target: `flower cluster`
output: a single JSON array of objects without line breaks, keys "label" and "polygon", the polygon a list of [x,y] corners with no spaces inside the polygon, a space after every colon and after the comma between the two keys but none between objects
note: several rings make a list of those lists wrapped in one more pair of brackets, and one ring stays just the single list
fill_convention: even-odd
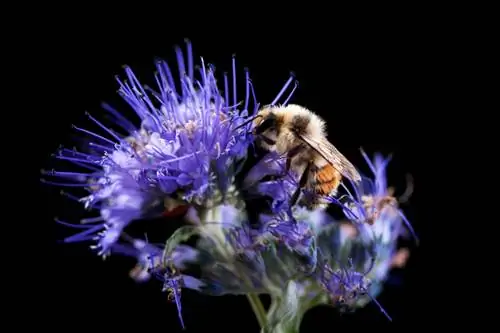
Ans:
[{"label": "flower cluster", "polygon": [[[50,184],[82,189],[87,193],[82,197],[64,194],[82,203],[87,210],[98,210],[100,216],[84,219],[77,225],[57,220],[57,222],[84,230],[64,240],[70,242],[91,240],[99,255],[121,254],[136,257],[137,263],[129,275],[140,282],[154,277],[160,280],[169,299],[176,304],[182,326],[181,288],[190,288],[210,295],[243,294],[248,297],[264,332],[297,332],[303,313],[319,304],[330,304],[342,311],[355,309],[371,302],[377,304],[385,315],[390,318],[375,299],[391,267],[405,264],[407,250],[397,251],[397,241],[405,225],[413,231],[386,182],[387,160],[377,154],[373,162],[364,154],[374,178],[364,178],[362,184],[351,184],[351,190],[344,185],[344,196],[325,198],[343,209],[346,218],[334,219],[323,209],[310,209],[298,203],[290,206],[290,194],[298,188],[298,175],[283,173],[284,161],[273,152],[251,161],[254,138],[249,120],[258,110],[249,73],[245,71],[245,98],[238,102],[235,58],[231,77],[223,75],[223,89],[219,90],[214,67],[206,65],[202,59],[196,76],[191,45],[187,42],[187,58],[180,49],[176,48],[179,76],[177,81],[166,61],[157,60],[156,89],[141,85],[130,68],[125,68],[126,80],[118,79],[120,94],[136,113],[138,127],[107,104],[103,106],[113,121],[110,128],[89,114],[89,118],[101,132],[75,127],[89,139],[83,151],[61,148],[55,158],[74,164],[74,172],[44,171],[45,175],[70,180],[66,181],[42,180]],[[180,211],[187,222],[171,235],[165,235],[165,246],[159,246],[129,235],[125,230],[129,224],[163,213],[166,224],[170,213]],[[257,294],[271,294],[272,303],[266,314]],[[277,104],[294,80],[291,76],[272,104]],[[193,247],[184,243],[195,235],[199,238]],[[202,274],[196,277],[188,272],[195,265]],[[248,208],[257,200],[258,210]],[[287,104],[294,89],[282,104]]]}]

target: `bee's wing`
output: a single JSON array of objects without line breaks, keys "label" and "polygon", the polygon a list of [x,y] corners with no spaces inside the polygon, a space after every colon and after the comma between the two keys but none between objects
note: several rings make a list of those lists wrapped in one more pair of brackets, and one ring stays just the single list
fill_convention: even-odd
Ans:
[{"label": "bee's wing", "polygon": [[326,138],[317,139],[310,136],[304,135],[299,135],[299,138],[307,144],[319,154],[345,177],[357,183],[361,182],[361,176],[357,170],[352,163],[335,148]]}]

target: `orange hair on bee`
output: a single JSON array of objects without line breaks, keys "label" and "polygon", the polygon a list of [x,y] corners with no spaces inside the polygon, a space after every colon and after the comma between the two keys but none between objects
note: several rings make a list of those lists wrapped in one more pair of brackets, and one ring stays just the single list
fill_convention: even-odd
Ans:
[{"label": "orange hair on bee", "polygon": [[342,176],[331,164],[326,164],[318,170],[315,175],[315,181],[314,188],[316,193],[320,195],[327,196],[336,191],[341,182]]}]

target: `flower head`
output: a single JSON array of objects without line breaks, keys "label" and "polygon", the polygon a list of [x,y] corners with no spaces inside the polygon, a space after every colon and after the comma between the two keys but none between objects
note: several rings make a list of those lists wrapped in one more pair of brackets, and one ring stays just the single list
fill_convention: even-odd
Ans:
[{"label": "flower head", "polygon": [[[308,309],[319,304],[330,304],[342,311],[355,309],[372,301],[388,316],[375,298],[391,267],[402,266],[407,258],[407,253],[396,253],[396,244],[403,222],[410,226],[387,185],[385,171],[389,160],[377,154],[373,163],[363,154],[374,175],[374,180],[366,178],[361,186],[355,185],[353,194],[344,186],[346,193],[341,199],[331,197],[326,200],[340,205],[347,219],[333,219],[323,208],[312,210],[306,203],[298,182],[299,175],[285,169],[285,157],[269,151],[253,164],[248,165],[249,148],[255,143],[249,127],[258,107],[254,97],[254,109],[249,111],[249,97],[253,91],[247,71],[245,103],[238,103],[236,92],[235,62],[233,57],[233,95],[229,94],[228,76],[224,75],[224,92],[219,91],[213,67],[200,62],[199,79],[195,79],[191,45],[187,43],[187,60],[180,49],[176,49],[180,77],[176,82],[168,64],[160,60],[156,62],[156,89],[141,85],[130,68],[125,67],[126,80],[118,79],[120,96],[131,106],[139,121],[137,127],[109,105],[103,105],[113,120],[112,129],[87,113],[100,132],[74,127],[88,137],[85,152],[61,148],[56,159],[73,163],[79,169],[72,172],[48,171],[45,175],[72,180],[68,182],[43,181],[51,184],[86,189],[86,196],[64,195],[84,204],[85,208],[99,210],[99,216],[82,220],[80,226],[57,221],[83,231],[65,239],[66,243],[93,239],[100,255],[118,254],[136,257],[137,263],[129,275],[137,281],[146,281],[152,277],[160,281],[168,299],[175,304],[183,327],[181,300],[183,287],[212,295],[239,294],[253,295],[265,293],[271,296],[272,304],[265,318],[260,320],[263,329],[275,332],[298,330],[301,318]],[[128,235],[124,230],[133,221],[160,215],[164,217],[179,207],[185,214],[187,224],[180,227],[161,246]],[[291,76],[272,104],[276,104],[293,80]],[[190,247],[184,243],[197,235],[196,245]],[[194,265],[198,269],[196,277],[189,271]],[[296,89],[296,84],[284,105]]]},{"label": "flower head", "polygon": [[101,131],[103,135],[78,127],[74,128],[92,138],[88,148],[93,148],[90,154],[64,149],[59,151],[55,158],[72,162],[94,171],[89,173],[76,173],[52,172],[48,175],[65,177],[72,176],[79,184],[54,184],[84,187],[90,193],[81,199],[87,208],[99,206],[103,230],[98,237],[99,253],[105,255],[117,241],[124,228],[132,221],[143,217],[156,206],[161,206],[166,198],[173,197],[189,204],[208,205],[224,196],[230,187],[238,166],[244,159],[250,140],[246,128],[240,126],[248,113],[250,83],[247,72],[247,95],[243,109],[239,109],[234,95],[235,105],[229,105],[226,76],[226,98],[222,96],[217,87],[213,66],[206,68],[202,60],[199,80],[195,80],[191,46],[188,42],[188,68],[181,50],[177,48],[177,54],[180,80],[175,82],[168,64],[162,60],[157,61],[156,90],[142,85],[129,67],[125,67],[127,80],[118,79],[119,93],[135,112],[142,124],[138,128],[108,105],[104,106],[114,119],[114,125],[120,128],[123,135],[107,127],[88,113],[89,118]]},{"label": "flower head", "polygon": [[356,222],[366,228],[366,224],[368,224],[375,237],[381,237],[383,243],[393,242],[401,233],[401,224],[403,221],[418,243],[418,239],[410,223],[404,214],[398,206],[398,200],[393,195],[395,190],[387,186],[386,169],[391,157],[385,158],[379,154],[375,154],[373,163],[369,158],[364,151],[361,152],[374,176],[374,179],[364,178],[361,186],[354,186],[354,196],[349,191],[346,197],[346,202],[342,206],[347,217],[351,220]]}]

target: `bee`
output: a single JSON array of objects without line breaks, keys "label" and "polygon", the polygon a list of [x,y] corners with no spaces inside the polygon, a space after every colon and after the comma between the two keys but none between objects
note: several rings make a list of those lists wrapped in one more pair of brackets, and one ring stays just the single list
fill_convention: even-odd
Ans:
[{"label": "bee", "polygon": [[340,153],[334,145],[328,141],[326,134],[325,121],[313,112],[299,105],[290,104],[286,106],[269,106],[261,109],[253,119],[253,133],[256,137],[258,146],[270,152],[275,152],[286,158],[285,174],[291,170],[301,175],[298,187],[291,199],[291,206],[297,202],[301,188],[313,194],[310,203],[312,207],[317,207],[325,204],[322,197],[335,195],[343,177],[349,179],[358,184],[361,180],[360,174],[350,161]]}]

